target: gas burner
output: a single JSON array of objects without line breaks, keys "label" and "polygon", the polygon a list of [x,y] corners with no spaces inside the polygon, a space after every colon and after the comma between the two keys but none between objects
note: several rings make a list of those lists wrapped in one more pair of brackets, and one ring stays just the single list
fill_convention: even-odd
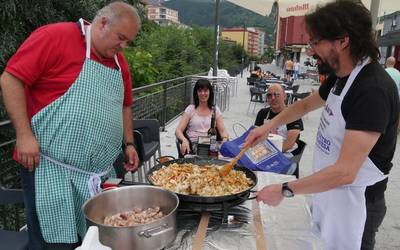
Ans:
[{"label": "gas burner", "polygon": [[210,220],[210,224],[225,225],[229,224],[229,217],[234,218],[235,222],[246,223],[249,219],[250,210],[244,206],[240,206],[249,196],[249,192],[232,200],[220,202],[212,203],[200,203],[194,202],[180,201],[180,204],[178,208],[178,217],[183,219],[188,218],[200,218],[202,212],[210,212],[211,215]]}]

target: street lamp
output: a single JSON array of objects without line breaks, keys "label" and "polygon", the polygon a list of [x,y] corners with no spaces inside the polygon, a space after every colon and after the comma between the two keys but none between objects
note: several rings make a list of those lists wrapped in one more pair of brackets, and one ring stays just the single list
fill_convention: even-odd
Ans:
[{"label": "street lamp", "polygon": [[243,38],[242,43],[243,48],[242,51],[242,56],[241,61],[242,67],[241,74],[241,78],[243,78],[244,63],[245,47],[245,38],[246,28],[246,24],[244,24],[243,27],[243,36],[242,40]]},{"label": "street lamp", "polygon": [[216,0],[215,11],[215,21],[214,40],[214,51],[213,70],[213,76],[217,76],[218,72],[218,56],[219,38],[219,8],[220,0]]}]

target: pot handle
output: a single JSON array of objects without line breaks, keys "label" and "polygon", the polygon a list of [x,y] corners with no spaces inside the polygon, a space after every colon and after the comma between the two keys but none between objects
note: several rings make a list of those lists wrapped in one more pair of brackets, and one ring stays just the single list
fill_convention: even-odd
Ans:
[{"label": "pot handle", "polygon": [[153,228],[148,229],[138,232],[138,235],[141,237],[150,238],[154,236],[160,235],[160,234],[168,232],[173,230],[173,227],[169,227],[167,223],[165,223],[161,225]]}]

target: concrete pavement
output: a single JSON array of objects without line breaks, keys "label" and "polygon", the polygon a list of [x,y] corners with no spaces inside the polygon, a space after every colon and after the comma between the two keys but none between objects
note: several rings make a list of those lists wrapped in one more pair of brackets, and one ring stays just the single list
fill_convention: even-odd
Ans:
[{"label": "concrete pavement", "polygon": [[[390,174],[388,188],[386,192],[387,213],[385,218],[376,237],[376,245],[375,249],[384,250],[389,250],[400,249],[400,212],[400,197],[399,193],[400,187],[400,170],[398,166],[400,163],[400,143],[398,139],[397,144],[397,149],[394,156],[393,162],[394,166]],[[247,71],[241,79],[239,75],[238,95],[234,97],[231,97],[230,108],[223,113],[225,125],[231,138],[235,138],[235,129],[239,136],[245,131],[235,124],[239,123],[247,127],[253,124],[258,110],[264,105],[256,103],[255,112],[252,112],[254,103],[251,103],[250,109],[247,113],[250,97],[249,88],[247,82],[248,73]],[[308,144],[305,150],[300,163],[300,176],[306,176],[311,173],[313,152],[313,147],[318,126],[321,109],[308,114],[303,117],[304,126],[305,130],[301,133],[301,138]],[[162,154],[167,155],[177,156],[174,131],[180,119],[176,119],[166,126],[166,132],[161,132]],[[318,84],[307,79],[305,80],[299,80],[300,86],[299,92],[306,92],[312,89],[318,89]],[[263,70],[268,70],[277,74],[282,75],[282,70],[272,65],[261,65]]]}]

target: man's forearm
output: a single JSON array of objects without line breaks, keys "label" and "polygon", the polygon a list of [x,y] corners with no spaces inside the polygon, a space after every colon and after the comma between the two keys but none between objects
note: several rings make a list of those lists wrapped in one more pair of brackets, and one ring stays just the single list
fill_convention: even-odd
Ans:
[{"label": "man's forearm", "polygon": [[0,82],[4,103],[10,119],[12,122],[16,131],[17,138],[28,135],[32,135],[32,131],[30,125],[29,119],[27,113],[26,100],[24,86],[23,82],[17,78],[6,72],[4,72],[1,77]]},{"label": "man's forearm", "polygon": [[332,165],[315,173],[311,175],[294,181],[289,183],[289,187],[292,189],[295,194],[309,194],[322,192],[327,191],[334,188],[339,186],[348,184],[348,176],[342,171],[340,171],[338,167]]},{"label": "man's forearm", "polygon": [[132,116],[132,111],[130,106],[128,107],[123,107],[123,121],[124,137],[124,141],[127,142],[133,142],[134,138],[133,139],[133,135]]},{"label": "man's forearm", "polygon": [[123,110],[123,126],[124,140],[127,144],[127,142],[131,143],[134,141],[133,134],[132,118],[132,114],[131,107],[125,107],[124,105]]}]

